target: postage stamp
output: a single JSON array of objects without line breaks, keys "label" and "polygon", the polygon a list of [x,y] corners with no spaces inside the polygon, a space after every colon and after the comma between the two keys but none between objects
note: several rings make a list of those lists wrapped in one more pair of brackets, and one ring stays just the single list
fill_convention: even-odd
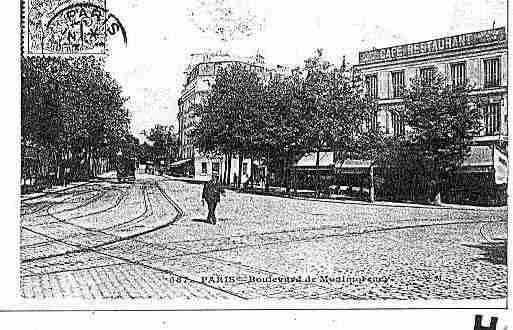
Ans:
[{"label": "postage stamp", "polygon": [[128,43],[125,29],[116,16],[108,11],[105,0],[72,1],[66,0],[25,0],[26,22],[23,26],[24,30],[24,44],[26,48],[26,54],[105,54],[107,39],[117,33],[121,34],[124,44]]},{"label": "postage stamp", "polygon": [[[20,237],[18,303],[31,309],[43,299],[51,299],[50,306],[73,298],[78,307],[140,302],[173,308],[215,308],[221,302],[228,308],[500,308],[507,307],[508,245],[508,38],[506,3],[500,0],[481,2],[447,0],[425,2],[364,0],[349,4],[340,1],[200,0],[189,1],[97,0],[22,0],[21,106]],[[433,19],[442,12],[449,13],[434,26]]]}]

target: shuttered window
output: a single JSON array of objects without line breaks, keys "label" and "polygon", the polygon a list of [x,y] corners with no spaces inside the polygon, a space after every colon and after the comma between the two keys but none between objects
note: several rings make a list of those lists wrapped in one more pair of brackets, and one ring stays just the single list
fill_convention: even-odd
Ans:
[{"label": "shuttered window", "polygon": [[500,133],[501,121],[501,116],[500,118],[501,111],[500,107],[501,107],[500,103],[491,103],[486,105],[484,109],[485,131],[486,135],[496,135]]},{"label": "shuttered window", "polygon": [[403,96],[403,92],[405,84],[405,75],[404,71],[396,71],[398,72],[393,72],[391,73],[392,77],[392,94],[393,98],[398,98]]},{"label": "shuttered window", "polygon": [[365,122],[364,126],[366,131],[371,130],[377,129],[378,127],[378,117],[377,112],[375,112],[370,115]]},{"label": "shuttered window", "polygon": [[451,72],[452,82],[453,86],[462,86],[466,84],[466,67],[465,63],[457,63],[451,65]]},{"label": "shuttered window", "polygon": [[492,59],[484,60],[484,86],[487,87],[496,87],[500,86],[501,82],[500,75],[501,77],[501,71],[500,60],[497,58]]},{"label": "shuttered window", "polygon": [[392,122],[394,134],[396,136],[403,136],[405,133],[405,127],[403,118],[397,113],[396,112],[392,112]]},{"label": "shuttered window", "polygon": [[420,71],[420,77],[422,82],[426,84],[430,84],[432,82],[434,75],[434,68],[432,67],[427,67],[425,68],[421,68]]},{"label": "shuttered window", "polygon": [[368,75],[370,76],[366,76],[366,85],[367,93],[368,97],[373,98],[377,98],[378,94],[378,82],[377,75]]}]

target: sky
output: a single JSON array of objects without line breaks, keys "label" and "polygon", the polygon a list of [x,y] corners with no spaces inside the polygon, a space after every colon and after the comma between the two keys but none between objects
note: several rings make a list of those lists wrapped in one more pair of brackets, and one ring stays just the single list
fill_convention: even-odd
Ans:
[{"label": "sky", "polygon": [[[298,66],[318,48],[323,48],[327,57],[336,64],[341,63],[344,54],[350,64],[356,63],[358,51],[432,39],[445,36],[492,28],[494,21],[496,27],[506,25],[506,0],[385,0],[331,1],[323,0],[224,0],[232,8],[234,13],[245,16],[249,11],[259,24],[259,28],[253,35],[230,42],[221,42],[213,33],[203,32],[197,27],[209,20],[209,14],[202,8],[210,8],[216,0],[107,0],[108,9],[119,18],[127,32],[128,42],[126,47],[118,36],[110,40],[110,54],[107,59],[107,68],[123,87],[124,92],[130,99],[127,104],[132,118],[132,132],[142,140],[142,131],[158,124],[177,126],[178,99],[185,79],[184,72],[190,61],[190,54],[221,49],[226,50],[235,55],[250,56],[260,52],[270,65]],[[201,13],[200,18],[192,19],[191,12]]]}]

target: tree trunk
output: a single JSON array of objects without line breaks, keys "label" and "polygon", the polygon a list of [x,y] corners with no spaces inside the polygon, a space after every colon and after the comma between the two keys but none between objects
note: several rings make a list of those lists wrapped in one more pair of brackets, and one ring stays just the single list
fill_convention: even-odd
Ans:
[{"label": "tree trunk", "polygon": [[242,179],[241,181],[242,173],[243,161],[244,157],[243,154],[239,154],[238,170],[237,181],[237,186],[240,190],[242,187]]},{"label": "tree trunk", "polygon": [[297,168],[295,165],[293,172],[293,189],[294,189],[293,191],[294,195],[298,196],[297,195]]},{"label": "tree trunk", "polygon": [[369,178],[370,182],[369,183],[369,201],[370,203],[374,203],[375,201],[375,196],[374,177],[374,167],[372,164],[370,167]]},{"label": "tree trunk", "polygon": [[439,190],[435,195],[435,197],[433,203],[435,205],[441,206],[442,204],[441,196],[441,192]]},{"label": "tree trunk", "polygon": [[265,183],[264,181],[265,188],[265,192],[269,192],[270,180],[270,154],[268,151],[267,156],[267,158],[265,171],[264,176],[265,174]]},{"label": "tree trunk", "polygon": [[429,197],[433,197],[433,199],[432,203],[439,206],[442,205],[441,194],[441,175],[437,173],[436,178],[437,179],[432,180],[431,196]]},{"label": "tree trunk", "polygon": [[282,166],[282,170],[281,185],[282,187],[286,187],[286,156],[283,157]]},{"label": "tree trunk", "polygon": [[319,197],[320,193],[319,192],[320,174],[320,148],[318,148],[316,154],[316,162],[315,185],[315,196],[318,197]]},{"label": "tree trunk", "polygon": [[221,183],[222,185],[226,185],[226,181],[227,163],[227,155],[224,155],[223,160],[223,164],[222,169],[223,169],[221,177]]},{"label": "tree trunk", "polygon": [[252,188],[253,190],[254,184],[253,186],[254,176],[253,159],[254,158],[250,157],[250,164],[249,169],[250,173],[249,177],[251,190]]},{"label": "tree trunk", "polygon": [[231,183],[231,169],[232,159],[232,155],[233,154],[229,153],[227,155],[227,167],[226,184],[229,186]]},{"label": "tree trunk", "polygon": [[286,194],[288,195],[290,194],[291,176],[291,167],[292,159],[291,161],[292,156],[290,154],[286,159]]}]

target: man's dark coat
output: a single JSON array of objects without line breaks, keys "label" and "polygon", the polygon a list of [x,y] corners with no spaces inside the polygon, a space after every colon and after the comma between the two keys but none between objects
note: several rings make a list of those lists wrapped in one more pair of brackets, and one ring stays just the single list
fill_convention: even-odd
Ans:
[{"label": "man's dark coat", "polygon": [[224,191],[218,183],[217,184],[212,181],[210,181],[205,184],[203,189],[202,198],[208,202],[206,203],[210,203],[212,202],[217,203],[220,201],[220,197],[221,193],[224,193]]}]

